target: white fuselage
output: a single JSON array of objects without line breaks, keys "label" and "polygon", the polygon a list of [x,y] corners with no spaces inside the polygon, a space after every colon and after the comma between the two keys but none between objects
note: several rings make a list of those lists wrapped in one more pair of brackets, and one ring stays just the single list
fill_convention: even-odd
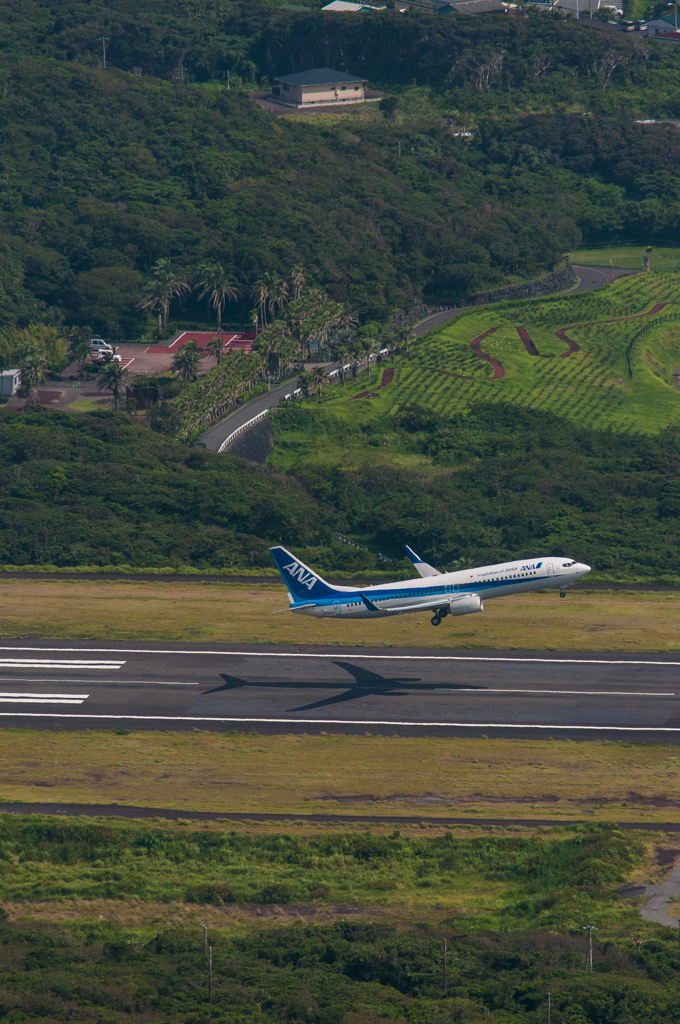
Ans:
[{"label": "white fuselage", "polygon": [[[440,608],[453,615],[481,610],[481,600],[553,588],[562,590],[572,586],[590,570],[590,566],[562,557],[543,557],[534,559],[527,559],[447,573],[404,581],[359,588],[335,587],[331,596],[292,599],[291,611],[316,617],[339,616],[345,618],[372,618]],[[470,605],[478,596],[480,607]]]}]

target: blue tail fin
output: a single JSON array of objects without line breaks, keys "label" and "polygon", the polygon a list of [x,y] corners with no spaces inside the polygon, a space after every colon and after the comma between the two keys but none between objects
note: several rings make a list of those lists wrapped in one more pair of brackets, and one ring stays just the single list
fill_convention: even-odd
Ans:
[{"label": "blue tail fin", "polygon": [[328,597],[338,592],[287,550],[280,546],[269,548],[269,550],[289,592],[293,597],[295,601],[312,601],[316,598]]}]

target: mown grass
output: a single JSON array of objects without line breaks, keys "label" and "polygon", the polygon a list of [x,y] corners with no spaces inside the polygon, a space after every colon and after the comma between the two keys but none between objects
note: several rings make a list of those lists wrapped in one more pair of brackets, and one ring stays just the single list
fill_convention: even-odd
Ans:
[{"label": "mown grass", "polygon": [[601,743],[503,739],[356,736],[250,735],[212,733],[83,731],[68,732],[7,729],[2,731],[2,757],[0,761],[0,801],[133,805],[191,811],[385,815],[465,818],[472,824],[481,816],[521,822],[528,819],[667,822],[678,820],[680,812],[680,760],[677,747],[667,744]]},{"label": "mown grass", "polygon": [[555,591],[485,601],[483,613],[458,620],[446,619],[439,628],[431,627],[429,614],[412,614],[372,621],[341,621],[316,619],[287,612],[288,600],[283,583],[231,584],[225,583],[115,582],[30,579],[0,582],[0,636],[106,640],[205,641],[231,643],[327,644],[357,646],[573,650],[680,651],[677,621],[680,608],[680,592],[600,592],[576,589],[562,601]]},{"label": "mown grass", "polygon": [[[571,253],[571,261],[573,265],[596,266],[608,267],[612,260],[616,268],[621,268],[643,270],[646,251],[646,246],[613,246],[594,249],[588,249],[578,250]],[[652,272],[680,271],[680,248],[661,246],[653,246],[652,261]]]}]

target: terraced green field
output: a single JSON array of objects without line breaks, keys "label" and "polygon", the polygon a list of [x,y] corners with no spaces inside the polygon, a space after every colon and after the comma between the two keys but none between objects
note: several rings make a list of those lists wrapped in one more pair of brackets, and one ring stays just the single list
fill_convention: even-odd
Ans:
[{"label": "terraced green field", "polygon": [[[429,332],[412,345],[408,356],[396,359],[394,382],[371,397],[346,404],[353,394],[366,389],[366,378],[343,391],[342,400],[336,390],[329,390],[324,401],[343,413],[370,401],[371,414],[407,404],[425,405],[443,413],[464,410],[479,399],[517,404],[529,409],[547,410],[589,426],[654,433],[680,420],[680,394],[672,374],[680,364],[680,274],[654,273],[625,278],[596,292],[547,300],[505,303],[460,315],[443,328]],[[481,350],[500,365],[497,369],[470,348],[470,342],[493,329],[480,343]],[[523,342],[518,330],[522,329],[529,346]],[[379,383],[375,372],[370,383]],[[566,339],[555,334],[565,330]],[[531,343],[538,354],[530,354]]]}]

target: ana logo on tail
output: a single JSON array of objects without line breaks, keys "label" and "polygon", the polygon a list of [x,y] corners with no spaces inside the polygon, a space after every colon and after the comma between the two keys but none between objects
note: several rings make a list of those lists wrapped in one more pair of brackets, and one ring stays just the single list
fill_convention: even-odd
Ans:
[{"label": "ana logo on tail", "polygon": [[310,592],[317,580],[317,578],[311,573],[307,574],[307,570],[302,566],[296,562],[293,562],[283,568],[292,576],[298,579],[301,585],[306,585]]}]

